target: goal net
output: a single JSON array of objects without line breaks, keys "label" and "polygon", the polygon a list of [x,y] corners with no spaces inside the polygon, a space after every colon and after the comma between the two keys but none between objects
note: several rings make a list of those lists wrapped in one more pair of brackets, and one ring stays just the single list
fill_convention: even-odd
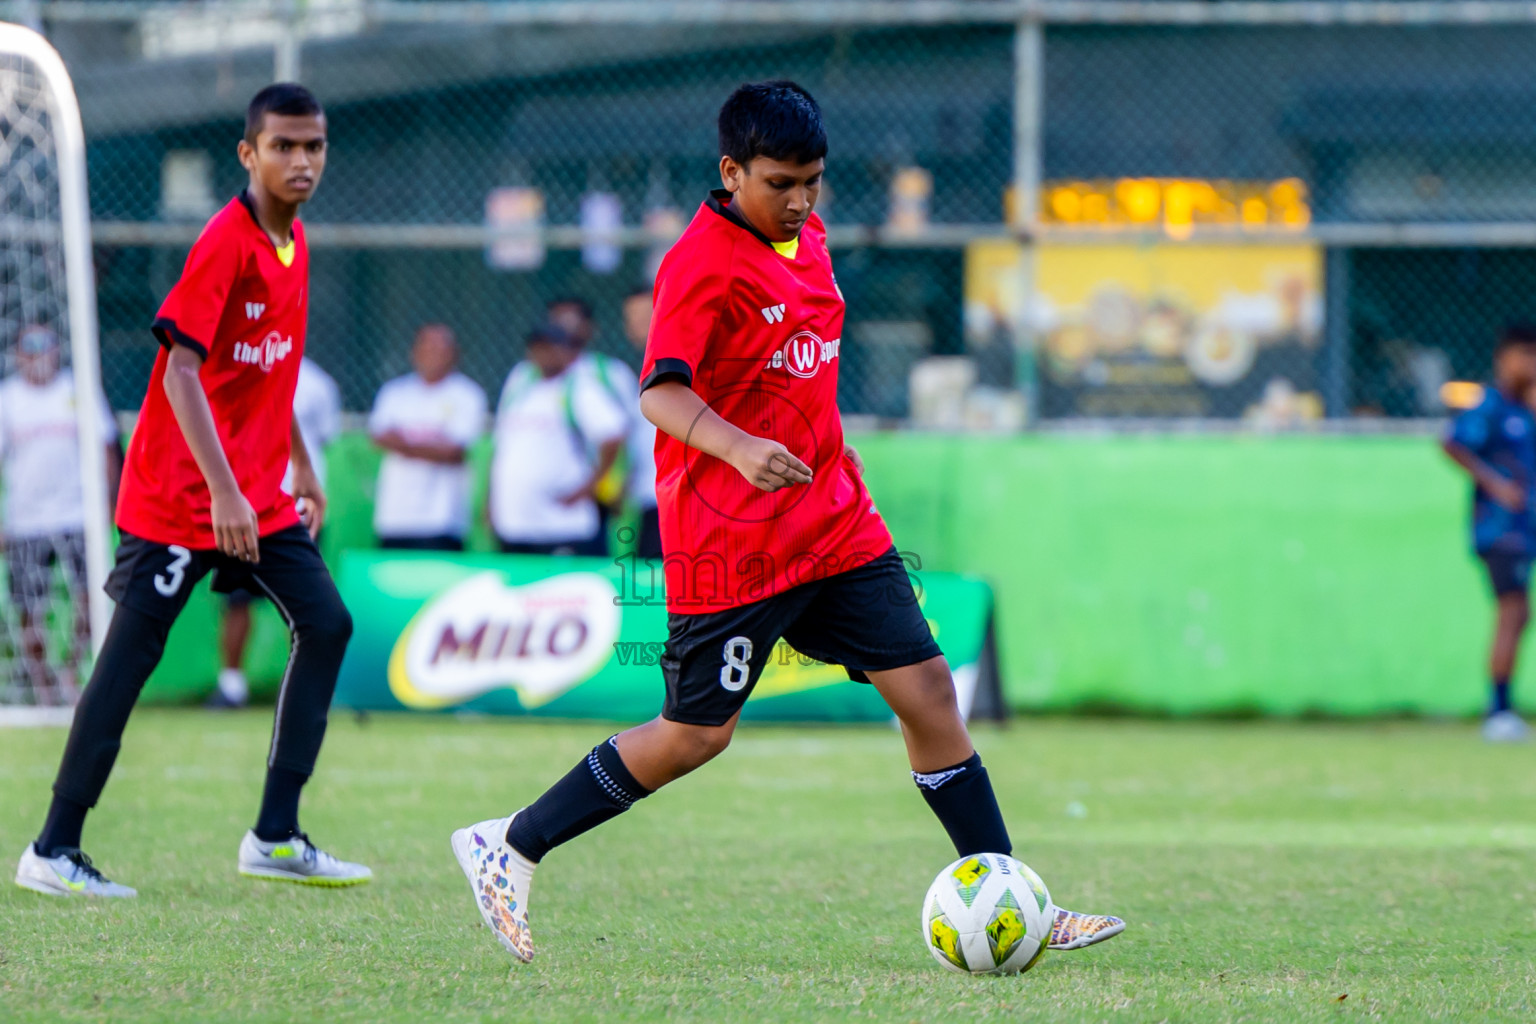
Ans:
[{"label": "goal net", "polygon": [[39,34],[18,26],[0,23],[0,357],[0,574],[0,723],[66,717],[88,673],[92,653],[102,636],[111,608],[101,588],[108,564],[107,443],[116,441],[101,392],[82,127],[74,91],[60,57]]}]

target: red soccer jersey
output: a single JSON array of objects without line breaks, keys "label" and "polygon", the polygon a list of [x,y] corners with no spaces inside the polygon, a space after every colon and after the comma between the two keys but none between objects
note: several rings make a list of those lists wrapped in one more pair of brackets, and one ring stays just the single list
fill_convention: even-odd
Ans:
[{"label": "red soccer jersey", "polygon": [[857,470],[844,454],[843,430],[836,400],[839,353],[845,306],[834,278],[822,221],[813,214],[803,229],[795,256],[785,256],[729,208],[729,192],[715,191],[662,262],[655,285],[655,309],[642,370],[642,390],[666,378],[685,381],[718,415],[749,433],[779,440],[812,469],[813,482],[768,493],[755,488],[728,464],[658,431],[656,446],[657,484],[668,610],[683,613],[718,611],[756,601],[811,580],[856,568],[890,549],[892,540]]},{"label": "red soccer jersey", "polygon": [[292,408],[304,342],[307,314],[308,253],[301,224],[294,222],[291,261],[286,266],[243,193],[212,217],[194,244],[181,276],[161,306],[152,328],[162,346],[127,454],[116,513],[119,528],[144,539],[196,549],[215,549],[208,487],[185,440],[162,386],[169,350],[174,343],[191,347],[206,356],[199,374],[225,454],[241,490],[257,514],[262,537],[299,522],[293,499],[281,487],[290,455]]}]

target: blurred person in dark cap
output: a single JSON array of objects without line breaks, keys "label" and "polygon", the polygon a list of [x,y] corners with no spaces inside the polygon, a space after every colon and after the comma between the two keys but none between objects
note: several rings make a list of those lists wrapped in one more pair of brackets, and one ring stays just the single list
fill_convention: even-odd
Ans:
[{"label": "blurred person in dark cap", "polygon": [[[63,368],[60,340],[47,326],[28,325],[17,335],[14,352],[17,371],[0,382],[0,482],[4,488],[3,528],[10,597],[21,622],[20,668],[36,703],[73,703],[80,665],[89,650],[88,586],[85,569],[85,504],[82,487],[76,387],[71,369]],[[73,615],[72,641],[57,672],[48,664],[46,626],[52,596],[55,565],[62,569]],[[98,444],[104,447],[108,501],[113,503],[122,462],[117,429],[105,397],[99,392],[90,398],[99,404]]]},{"label": "blurred person in dark cap", "polygon": [[561,324],[550,321],[528,334],[526,358],[510,371],[497,408],[488,498],[490,523],[504,552],[606,556],[607,546],[596,497],[598,487],[613,466],[625,441],[627,424],[624,414],[592,374],[576,370],[583,346],[581,338]]}]

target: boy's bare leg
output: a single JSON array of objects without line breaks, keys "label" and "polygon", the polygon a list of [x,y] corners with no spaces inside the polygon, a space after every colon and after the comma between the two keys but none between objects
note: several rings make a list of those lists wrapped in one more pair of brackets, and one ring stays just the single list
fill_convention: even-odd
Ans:
[{"label": "boy's bare leg", "polygon": [[[919,663],[892,670],[867,673],[871,681],[899,719],[917,786],[962,856],[980,853],[1011,854],[1012,846],[986,770],[974,748],[956,699],[952,675],[944,657],[934,657]],[[1057,907],[1049,945],[1055,949],[1077,949],[1112,937],[1124,929],[1124,922],[1114,917],[1080,914]]]},{"label": "boy's bare leg", "polygon": [[1513,710],[1510,691],[1512,678],[1516,667],[1519,649],[1530,615],[1528,595],[1523,591],[1510,591],[1497,595],[1495,627],[1489,655],[1489,669],[1491,684],[1491,698],[1483,736],[1493,742],[1511,742],[1526,739],[1527,731],[1525,724]]},{"label": "boy's bare leg", "polygon": [[700,767],[719,754],[728,746],[739,719],[739,712],[721,726],[702,726],[674,722],[660,717],[616,735],[616,745],[625,765],[639,783],[650,791],[654,791]]},{"label": "boy's bare leg", "polygon": [[957,703],[951,672],[945,658],[939,657],[892,670],[867,673],[870,680],[900,722],[912,769],[920,773],[934,772],[969,759],[975,751]]}]

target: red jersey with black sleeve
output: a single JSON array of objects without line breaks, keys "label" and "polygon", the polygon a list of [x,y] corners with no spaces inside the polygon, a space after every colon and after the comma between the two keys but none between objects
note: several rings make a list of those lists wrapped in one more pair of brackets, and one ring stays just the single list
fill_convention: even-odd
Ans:
[{"label": "red jersey with black sleeve", "polygon": [[641,391],[667,379],[685,382],[720,416],[750,434],[777,439],[811,468],[814,481],[769,493],[755,488],[729,464],[658,431],[656,445],[657,489],[669,611],[686,614],[719,611],[757,601],[797,585],[864,565],[892,547],[891,537],[857,470],[846,456],[836,396],[844,301],[836,284],[820,218],[812,214],[802,231],[795,252],[773,244],[730,208],[730,193],[716,190],[663,260],[654,287],[655,310],[642,369]]},{"label": "red jersey with black sleeve", "polygon": [[150,541],[196,549],[215,549],[208,487],[185,440],[162,385],[171,345],[185,345],[205,356],[200,376],[223,448],[241,491],[257,513],[262,537],[299,522],[293,499],[281,487],[290,455],[293,400],[303,351],[307,316],[308,253],[302,226],[295,220],[291,245],[280,252],[258,222],[249,198],[243,194],[213,216],[194,243],[180,278],[161,305],[151,328],[162,345],[125,461],[115,519],[122,530]]}]

